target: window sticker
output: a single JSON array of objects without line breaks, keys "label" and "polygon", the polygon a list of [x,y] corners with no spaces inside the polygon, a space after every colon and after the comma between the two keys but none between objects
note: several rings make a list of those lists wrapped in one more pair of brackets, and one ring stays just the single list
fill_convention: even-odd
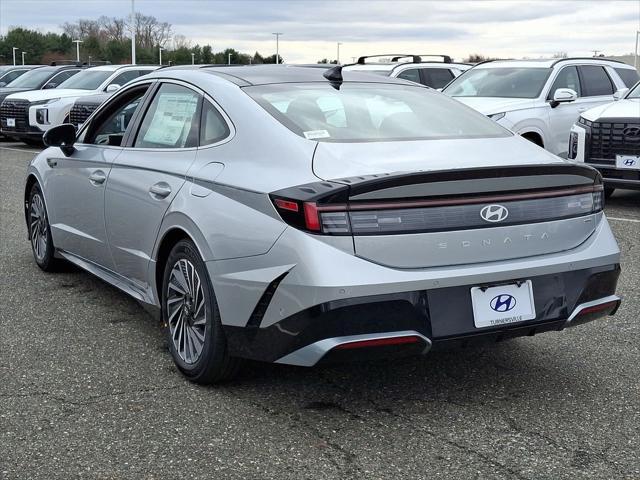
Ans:
[{"label": "window sticker", "polygon": [[303,132],[304,135],[306,139],[330,138],[330,133],[326,130],[314,130],[312,131],[307,131]]},{"label": "window sticker", "polygon": [[143,139],[145,143],[180,147],[184,144],[192,123],[192,119],[196,111],[197,107],[198,98],[192,94],[188,93],[162,93],[159,98],[155,113],[146,133]]}]

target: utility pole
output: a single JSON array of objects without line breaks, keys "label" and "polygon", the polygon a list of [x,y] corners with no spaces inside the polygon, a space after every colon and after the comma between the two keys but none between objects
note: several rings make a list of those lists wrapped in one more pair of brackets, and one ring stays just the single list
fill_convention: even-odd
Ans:
[{"label": "utility pole", "polygon": [[131,0],[131,38],[132,36],[131,44],[131,50],[132,64],[135,65],[136,63],[136,29],[135,6],[135,0]]},{"label": "utility pole", "polygon": [[20,49],[16,47],[12,47],[13,63],[14,67],[16,64],[16,54],[15,52]]},{"label": "utility pole", "polygon": [[639,31],[636,31],[635,51],[634,66],[636,69],[637,71],[638,67],[638,49],[640,33],[640,29]]},{"label": "utility pole", "polygon": [[276,36],[276,64],[279,64],[279,36],[280,36],[284,33],[280,32],[271,33]]},{"label": "utility pole", "polygon": [[159,65],[162,66],[162,52],[164,49],[163,47],[159,47]]},{"label": "utility pole", "polygon": [[25,65],[25,54],[29,52],[22,51],[22,65]]},{"label": "utility pole", "polygon": [[79,64],[80,60],[79,45],[79,44],[84,42],[81,40],[74,40],[71,42],[76,43],[76,54],[77,52],[76,60]]},{"label": "utility pole", "polygon": [[601,52],[598,50],[593,50],[593,57],[597,57],[597,54]]},{"label": "utility pole", "polygon": [[341,42],[337,42],[337,63],[339,66],[340,62],[340,47],[342,44]]}]

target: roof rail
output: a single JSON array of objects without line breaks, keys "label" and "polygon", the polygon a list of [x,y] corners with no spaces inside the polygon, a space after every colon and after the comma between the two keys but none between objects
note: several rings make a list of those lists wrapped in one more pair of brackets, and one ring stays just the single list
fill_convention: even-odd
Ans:
[{"label": "roof rail", "polygon": [[421,60],[419,56],[415,55],[407,54],[380,54],[382,55],[377,55],[363,56],[359,57],[356,63],[360,65],[364,65],[367,59],[371,58],[382,57],[391,57],[393,61],[397,61],[401,58],[411,58],[413,63],[420,63]]},{"label": "roof rail", "polygon": [[575,60],[602,60],[629,65],[624,62],[619,60],[610,59],[606,57],[570,57],[566,58],[563,58],[555,60],[551,65],[552,67],[559,63],[564,61]]},{"label": "roof rail", "polygon": [[420,54],[419,56],[422,60],[422,57],[439,57],[443,59],[443,63],[453,63],[452,60],[452,59],[449,55],[433,54]]}]

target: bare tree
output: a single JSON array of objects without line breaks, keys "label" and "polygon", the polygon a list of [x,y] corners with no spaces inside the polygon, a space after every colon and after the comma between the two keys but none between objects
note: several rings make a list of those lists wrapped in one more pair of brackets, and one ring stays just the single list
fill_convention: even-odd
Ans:
[{"label": "bare tree", "polygon": [[108,41],[114,40],[119,41],[124,41],[127,37],[127,26],[125,20],[120,18],[113,17],[101,16],[98,20],[104,35]]},{"label": "bare tree", "polygon": [[553,54],[553,58],[564,59],[564,58],[568,58],[568,56],[567,52],[561,51],[560,51]]},{"label": "bare tree", "polygon": [[143,48],[152,48],[159,45],[164,46],[171,37],[171,25],[166,22],[160,22],[153,16],[144,15],[138,12],[135,16],[134,23],[136,34],[136,42]]},{"label": "bare tree", "polygon": [[187,49],[191,48],[191,41],[187,39],[184,35],[183,35],[178,34],[173,37],[174,49],[187,48]]}]

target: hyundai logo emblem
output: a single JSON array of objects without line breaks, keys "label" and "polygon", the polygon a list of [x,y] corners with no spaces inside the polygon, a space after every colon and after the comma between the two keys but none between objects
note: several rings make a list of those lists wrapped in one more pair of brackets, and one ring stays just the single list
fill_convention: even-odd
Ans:
[{"label": "hyundai logo emblem", "polygon": [[503,221],[508,217],[509,213],[508,209],[504,206],[496,204],[484,206],[479,213],[483,220],[494,223]]},{"label": "hyundai logo emblem", "polygon": [[512,295],[506,294],[501,294],[494,297],[490,302],[490,306],[494,311],[499,312],[507,312],[515,308],[516,304],[516,299]]},{"label": "hyundai logo emblem", "polygon": [[636,160],[632,159],[626,159],[624,162],[625,166],[630,166],[630,167],[635,165],[636,164]]},{"label": "hyundai logo emblem", "polygon": [[631,126],[623,129],[623,134],[626,140],[631,141],[640,141],[640,126]]}]

